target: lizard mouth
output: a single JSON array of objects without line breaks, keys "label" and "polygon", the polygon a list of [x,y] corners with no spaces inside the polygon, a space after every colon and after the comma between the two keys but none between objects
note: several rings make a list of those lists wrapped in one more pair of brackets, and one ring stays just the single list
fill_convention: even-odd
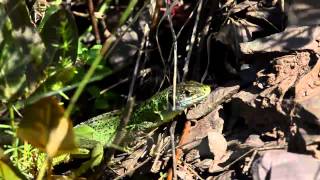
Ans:
[{"label": "lizard mouth", "polygon": [[[176,93],[175,110],[173,111],[182,111],[199,103],[205,99],[210,94],[211,90],[210,86],[202,84],[197,82],[191,81],[183,83],[177,85],[177,89]],[[173,91],[171,86],[167,95],[167,102],[172,111],[172,107],[174,103],[173,102]]]},{"label": "lizard mouth", "polygon": [[207,97],[207,95],[202,95],[204,96],[199,96],[195,98],[191,98],[193,99],[188,102],[185,102],[181,101],[176,103],[177,105],[176,104],[177,110],[179,106],[181,110],[183,110],[192,106],[195,106],[205,100],[205,97]]}]

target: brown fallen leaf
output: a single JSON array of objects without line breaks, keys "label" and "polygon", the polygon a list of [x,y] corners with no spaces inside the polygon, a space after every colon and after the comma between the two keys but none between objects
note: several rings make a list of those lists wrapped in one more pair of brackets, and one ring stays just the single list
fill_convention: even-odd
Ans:
[{"label": "brown fallen leaf", "polygon": [[[63,107],[59,105],[57,100],[52,97],[48,97],[42,99],[31,105],[25,108],[23,114],[23,118],[21,122],[17,131],[18,137],[29,142],[29,143],[38,148],[47,152],[50,157],[60,153],[69,152],[76,148],[74,140],[73,128],[71,120],[63,118],[64,111]],[[61,141],[61,138],[63,138],[60,147],[56,147],[59,142],[56,141]]]},{"label": "brown fallen leaf", "polygon": [[221,133],[213,131],[212,131],[208,133],[208,139],[209,145],[208,143],[211,152],[214,156],[214,160],[216,161],[220,159],[226,153],[227,147],[227,142],[225,138]]}]

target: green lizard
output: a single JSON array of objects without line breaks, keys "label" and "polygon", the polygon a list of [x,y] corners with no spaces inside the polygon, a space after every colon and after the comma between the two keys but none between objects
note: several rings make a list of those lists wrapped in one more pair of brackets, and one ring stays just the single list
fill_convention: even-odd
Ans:
[{"label": "green lizard", "polygon": [[[176,106],[175,110],[172,110],[172,86],[156,94],[133,110],[131,118],[126,127],[127,136],[137,136],[140,132],[146,133],[160,126],[161,125],[170,121],[184,110],[204,100],[210,92],[210,87],[193,81],[177,84],[176,99]],[[72,153],[72,155],[87,154],[91,151],[91,159],[83,164],[79,169],[75,171],[75,175],[80,175],[90,168],[91,168],[97,165],[101,162],[103,155],[103,149],[108,146],[110,146],[113,140],[120,122],[120,112],[111,113],[106,113],[88,120],[74,127],[77,148],[79,146],[78,152]],[[81,153],[79,152],[85,149],[89,151]],[[61,161],[60,159],[55,161]]]}]

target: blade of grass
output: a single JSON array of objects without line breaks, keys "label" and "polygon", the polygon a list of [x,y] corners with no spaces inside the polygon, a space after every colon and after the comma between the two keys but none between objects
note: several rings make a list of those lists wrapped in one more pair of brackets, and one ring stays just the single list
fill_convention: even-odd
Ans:
[{"label": "blade of grass", "polygon": [[131,14],[134,9],[134,8],[136,5],[138,1],[139,0],[131,0],[127,7],[123,13],[119,21],[119,27],[124,24],[124,23]]}]

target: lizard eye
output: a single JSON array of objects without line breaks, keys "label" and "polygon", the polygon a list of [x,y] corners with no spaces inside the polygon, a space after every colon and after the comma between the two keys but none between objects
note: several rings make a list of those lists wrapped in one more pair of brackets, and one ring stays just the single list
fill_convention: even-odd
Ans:
[{"label": "lizard eye", "polygon": [[192,93],[190,92],[192,91],[186,90],[185,89],[184,93],[186,96],[187,97],[191,96]]}]

